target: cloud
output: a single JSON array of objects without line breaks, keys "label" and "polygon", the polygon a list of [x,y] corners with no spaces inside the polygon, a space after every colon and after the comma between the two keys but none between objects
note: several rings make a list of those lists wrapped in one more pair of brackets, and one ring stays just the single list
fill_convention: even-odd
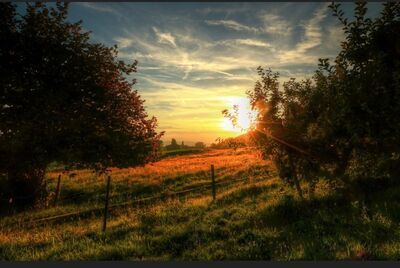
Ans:
[{"label": "cloud", "polygon": [[134,86],[145,100],[146,112],[159,118],[160,130],[167,130],[167,136],[187,140],[201,133],[208,136],[198,140],[213,140],[221,134],[220,122],[222,109],[230,108],[228,97],[245,96],[245,91],[252,88],[258,77],[256,69],[260,65],[281,73],[280,82],[285,81],[290,77],[303,78],[311,75],[317,66],[317,58],[335,55],[340,47],[340,29],[333,27],[331,20],[326,19],[328,8],[317,3],[303,4],[289,4],[284,7],[267,3],[257,5],[201,5],[202,11],[184,8],[159,8],[137,7],[133,4],[130,8],[98,4],[82,3],[88,7],[82,8],[88,15],[93,13],[88,8],[106,13],[100,15],[115,16],[110,6],[124,14],[123,24],[115,25],[119,29],[111,32],[99,18],[96,33],[107,41],[114,40],[120,48],[119,57],[127,60],[138,59],[138,72],[132,75],[139,82]]},{"label": "cloud", "polygon": [[327,15],[327,9],[325,5],[313,13],[313,17],[309,20],[300,24],[304,30],[304,34],[301,39],[301,41],[297,43],[293,49],[282,51],[279,55],[280,62],[283,64],[302,62],[303,64],[312,63],[316,64],[318,56],[309,52],[316,47],[322,45],[322,36],[323,36],[321,24],[323,20]]},{"label": "cloud", "polygon": [[152,27],[153,30],[158,38],[158,41],[161,43],[172,45],[175,49],[177,46],[175,41],[175,37],[172,34],[167,32],[165,33],[164,33],[160,31],[155,27]]},{"label": "cloud", "polygon": [[161,70],[162,68],[163,67],[158,67],[148,66],[144,66],[139,68],[142,70]]},{"label": "cloud", "polygon": [[254,27],[250,27],[242,24],[233,20],[207,20],[204,22],[208,25],[215,26],[221,26],[237,31],[245,31],[256,32],[260,31],[258,29]]},{"label": "cloud", "polygon": [[291,32],[292,28],[290,24],[290,23],[280,16],[275,14],[261,14],[260,18],[263,24],[263,30],[268,33],[270,34],[279,35],[289,35]]},{"label": "cloud", "polygon": [[338,24],[328,28],[327,33],[328,35],[326,41],[326,47],[329,52],[332,53],[336,52],[337,50],[340,46],[340,42],[344,41],[345,39],[345,34],[341,24]]},{"label": "cloud", "polygon": [[173,135],[177,138],[187,140],[193,137],[194,133],[204,133],[203,141],[208,142],[215,140],[216,134],[226,136],[232,133],[224,133],[220,126],[222,118],[221,111],[226,108],[230,108],[230,100],[238,96],[244,96],[243,88],[239,86],[231,86],[222,88],[216,87],[204,88],[204,86],[195,86],[172,82],[160,82],[159,80],[151,78],[146,78],[150,83],[150,87],[154,87],[158,90],[140,92],[142,97],[146,100],[147,110],[149,114],[155,114],[159,121],[159,129],[167,131],[165,138],[167,139]]},{"label": "cloud", "polygon": [[246,39],[232,39],[226,40],[219,42],[221,44],[231,46],[249,46],[253,47],[270,48],[271,46],[271,44],[265,42],[260,40],[248,38]]},{"label": "cloud", "polygon": [[250,46],[263,47],[271,47],[271,45],[267,43],[258,40],[250,39],[238,39],[237,42],[238,44]]},{"label": "cloud", "polygon": [[[173,38],[174,46],[167,41],[170,46],[162,49],[159,44],[152,40],[151,35],[130,33],[118,39],[122,44],[130,42],[133,46],[131,50],[120,51],[120,56],[132,59],[139,59],[139,75],[148,77],[152,76],[165,81],[179,79],[188,83],[197,84],[202,80],[207,87],[214,83],[223,86],[237,82],[243,85],[242,90],[244,91],[252,85],[248,83],[258,78],[255,69],[261,65],[270,67],[274,70],[282,70],[291,64],[317,64],[318,53],[309,54],[312,42],[318,44],[322,41],[317,32],[321,30],[319,26],[322,17],[319,12],[308,21],[302,22],[305,30],[303,38],[293,47],[286,48],[287,44],[279,38],[274,39],[272,43],[266,41],[266,37],[250,38],[228,39],[217,41],[211,39],[197,28],[191,28],[188,23],[185,29],[171,27],[165,31]],[[303,70],[296,69],[295,75],[303,77],[310,71],[308,67]],[[156,73],[152,73],[155,67],[159,68]],[[162,33],[156,27],[155,32]],[[179,46],[176,46],[176,40],[179,40]],[[235,70],[241,70],[237,74]],[[146,70],[150,72],[141,72]]]},{"label": "cloud", "polygon": [[303,42],[298,45],[297,49],[301,51],[305,51],[321,44],[322,40],[321,21],[327,16],[327,12],[326,8],[321,8],[314,13],[314,17],[310,20],[304,25],[305,30],[305,34]]},{"label": "cloud", "polygon": [[197,9],[196,12],[197,12],[204,15],[213,14],[223,13],[229,15],[238,13],[242,13],[250,10],[250,7],[248,6],[242,6],[240,7],[219,7],[221,8],[215,7],[211,8],[209,7],[201,9]]},{"label": "cloud", "polygon": [[182,77],[183,80],[187,79],[188,75],[189,75],[193,68],[191,65],[189,65],[184,72],[185,74],[183,78]]},{"label": "cloud", "polygon": [[[226,20],[208,21],[207,25],[219,25],[239,31],[243,31],[240,38],[233,38],[235,33],[224,38],[211,36],[207,30],[195,24],[185,23],[185,27],[176,27],[176,25],[165,25],[162,31],[155,27],[150,27],[157,37],[147,32],[125,31],[125,35],[114,39],[127,48],[120,52],[120,56],[132,58],[139,58],[139,72],[135,74],[138,81],[137,88],[142,96],[146,101],[147,112],[151,115],[155,115],[159,120],[161,130],[167,130],[168,135],[175,135],[181,139],[185,129],[188,133],[201,133],[202,129],[207,129],[207,133],[211,133],[208,140],[220,130],[221,109],[230,108],[228,101],[220,98],[223,96],[245,96],[245,91],[252,88],[258,78],[256,70],[258,65],[269,67],[282,74],[280,81],[285,81],[290,77],[296,77],[300,79],[312,73],[314,64],[316,66],[318,57],[324,55],[322,51],[315,51],[315,46],[321,46],[323,38],[329,32],[324,32],[321,25],[327,13],[322,9],[317,9],[310,18],[304,20],[297,26],[303,30],[296,32],[298,41],[293,44],[287,35],[278,33],[282,31],[294,34],[292,24],[278,16],[267,16],[258,24],[247,26],[236,22],[228,24]],[[265,21],[277,22],[274,27],[263,24]],[[330,30],[331,36],[336,35],[336,31]],[[264,33],[277,35],[272,38]],[[253,29],[259,29],[258,33]],[[177,131],[172,133],[173,128]],[[159,44],[168,44],[164,46]]]},{"label": "cloud", "polygon": [[132,46],[133,41],[131,39],[127,38],[115,38],[114,40],[116,41],[119,49],[122,49],[127,48]]},{"label": "cloud", "polygon": [[88,2],[76,2],[78,3],[74,3],[74,4],[82,6],[99,12],[106,13],[112,13],[120,17],[121,17],[121,14],[114,9],[104,5],[104,3],[96,3],[96,4]]}]

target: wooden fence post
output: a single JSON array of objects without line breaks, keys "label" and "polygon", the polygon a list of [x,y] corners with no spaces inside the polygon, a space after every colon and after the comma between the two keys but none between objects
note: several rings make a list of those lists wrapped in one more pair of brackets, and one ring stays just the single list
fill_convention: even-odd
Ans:
[{"label": "wooden fence post", "polygon": [[214,166],[212,163],[211,168],[211,172],[212,186],[212,190],[213,200],[217,199],[216,198],[216,188],[215,181],[214,170]]},{"label": "wooden fence post", "polygon": [[48,207],[47,190],[47,180],[44,180],[43,190],[42,195],[42,200],[44,200],[44,204],[46,208]]},{"label": "wooden fence post", "polygon": [[106,230],[107,216],[108,206],[109,198],[110,184],[111,178],[112,177],[108,176],[107,183],[106,193],[105,204],[104,211],[103,226],[102,231],[105,232]]},{"label": "wooden fence post", "polygon": [[43,188],[45,195],[47,192],[47,180],[44,180],[43,185],[44,183]]},{"label": "wooden fence post", "polygon": [[55,199],[54,203],[57,204],[60,192],[61,176],[61,174],[59,174],[57,183],[55,195]]}]

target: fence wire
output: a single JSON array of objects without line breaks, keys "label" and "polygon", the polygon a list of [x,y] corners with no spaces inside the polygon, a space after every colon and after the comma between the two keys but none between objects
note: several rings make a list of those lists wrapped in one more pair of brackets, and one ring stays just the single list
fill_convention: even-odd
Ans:
[{"label": "fence wire", "polygon": [[[111,210],[119,207],[128,206],[136,204],[144,203],[152,200],[163,199],[174,196],[184,195],[188,193],[202,192],[212,187],[211,183],[179,191],[172,191],[168,190],[152,196],[136,199],[109,205],[107,210]],[[16,221],[9,224],[11,225],[31,225],[58,220],[74,217],[89,213],[99,212],[104,210],[104,205],[82,210],[76,212],[72,212],[54,215],[49,216],[40,218],[27,219],[23,221]],[[222,181],[215,183],[216,187],[218,185],[233,184],[239,182],[249,180],[246,178],[244,179],[230,180]],[[123,196],[121,194],[116,196]]]}]

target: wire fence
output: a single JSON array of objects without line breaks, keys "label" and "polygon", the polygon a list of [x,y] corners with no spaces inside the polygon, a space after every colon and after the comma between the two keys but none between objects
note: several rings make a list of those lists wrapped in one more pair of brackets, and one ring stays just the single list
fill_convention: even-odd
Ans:
[{"label": "wire fence", "polygon": [[[211,183],[210,185],[205,185],[184,190],[175,192],[163,192],[156,195],[151,196],[138,199],[134,199],[130,201],[122,202],[110,205],[108,206],[108,210],[120,207],[132,205],[159,199],[164,198],[172,197],[173,196],[180,195],[188,193],[201,192],[208,189],[212,187]],[[54,215],[42,218],[31,220],[31,219],[22,223],[30,223],[34,224],[36,223],[49,221],[58,219],[62,219],[74,216],[82,215],[87,213],[100,211],[104,209],[104,206],[100,206],[98,207],[92,208],[70,213],[67,213],[58,215]],[[227,182],[232,183],[248,180],[246,179],[241,179],[239,180],[225,181],[214,184],[219,185],[227,184]]]},{"label": "wire fence", "polygon": [[[131,196],[134,193],[127,191],[108,196],[103,192],[90,197],[93,199],[105,201],[107,205],[100,204],[93,207],[72,212],[68,212],[36,218],[32,218],[11,222],[8,224],[12,226],[17,225],[19,226],[24,225],[34,225],[67,219],[82,216],[88,214],[95,214],[103,211],[104,220],[104,224],[103,228],[105,231],[105,227],[107,218],[107,212],[114,209],[126,206],[138,205],[157,200],[164,200],[172,197],[185,196],[194,193],[203,193],[204,191],[212,189],[212,193],[213,201],[215,198],[215,190],[217,186],[236,185],[237,183],[250,180],[247,178],[243,178],[232,180],[225,180],[216,182],[214,179],[214,170],[212,165],[211,173],[212,180],[208,183],[203,183],[197,186],[178,191],[173,191],[169,189],[163,191],[155,195],[139,198],[134,198],[130,200],[116,203],[108,205],[109,199],[122,199],[121,197]],[[72,201],[78,197],[82,197],[86,193],[78,193],[69,195],[59,199],[59,201]],[[107,184],[107,191],[109,191],[110,184]]]}]

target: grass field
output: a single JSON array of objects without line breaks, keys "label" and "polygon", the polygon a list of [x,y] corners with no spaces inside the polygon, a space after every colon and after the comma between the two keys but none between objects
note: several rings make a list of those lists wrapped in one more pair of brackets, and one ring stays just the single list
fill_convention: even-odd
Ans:
[{"label": "grass field", "polygon": [[164,158],[174,156],[184,155],[188,155],[205,152],[207,150],[200,148],[195,148],[191,147],[191,148],[178,149],[174,150],[164,150],[162,153],[161,158]]},{"label": "grass field", "polygon": [[[235,150],[215,150],[199,154],[169,157],[143,167],[124,169],[112,169],[112,184],[110,204],[176,191],[180,191],[210,183],[210,165],[214,163],[217,182],[245,179],[234,184],[217,188],[217,200],[212,200],[211,189],[198,193],[192,193],[176,198],[164,198],[150,202],[144,206],[132,206],[118,207],[110,211],[106,234],[101,233],[102,212],[95,212],[60,221],[47,222],[31,226],[21,224],[25,220],[103,206],[105,188],[105,177],[99,177],[87,170],[74,171],[76,175],[70,178],[63,176],[61,198],[57,206],[52,206],[51,194],[49,198],[49,206],[2,218],[0,222],[0,259],[7,260],[197,260],[306,260],[383,259],[400,260],[400,187],[381,188],[369,195],[368,201],[360,200],[345,201],[340,195],[331,191],[325,183],[319,182],[314,199],[299,200],[292,189],[287,187],[278,179],[269,163],[247,149]],[[57,170],[48,173],[50,193],[56,186]]]}]

